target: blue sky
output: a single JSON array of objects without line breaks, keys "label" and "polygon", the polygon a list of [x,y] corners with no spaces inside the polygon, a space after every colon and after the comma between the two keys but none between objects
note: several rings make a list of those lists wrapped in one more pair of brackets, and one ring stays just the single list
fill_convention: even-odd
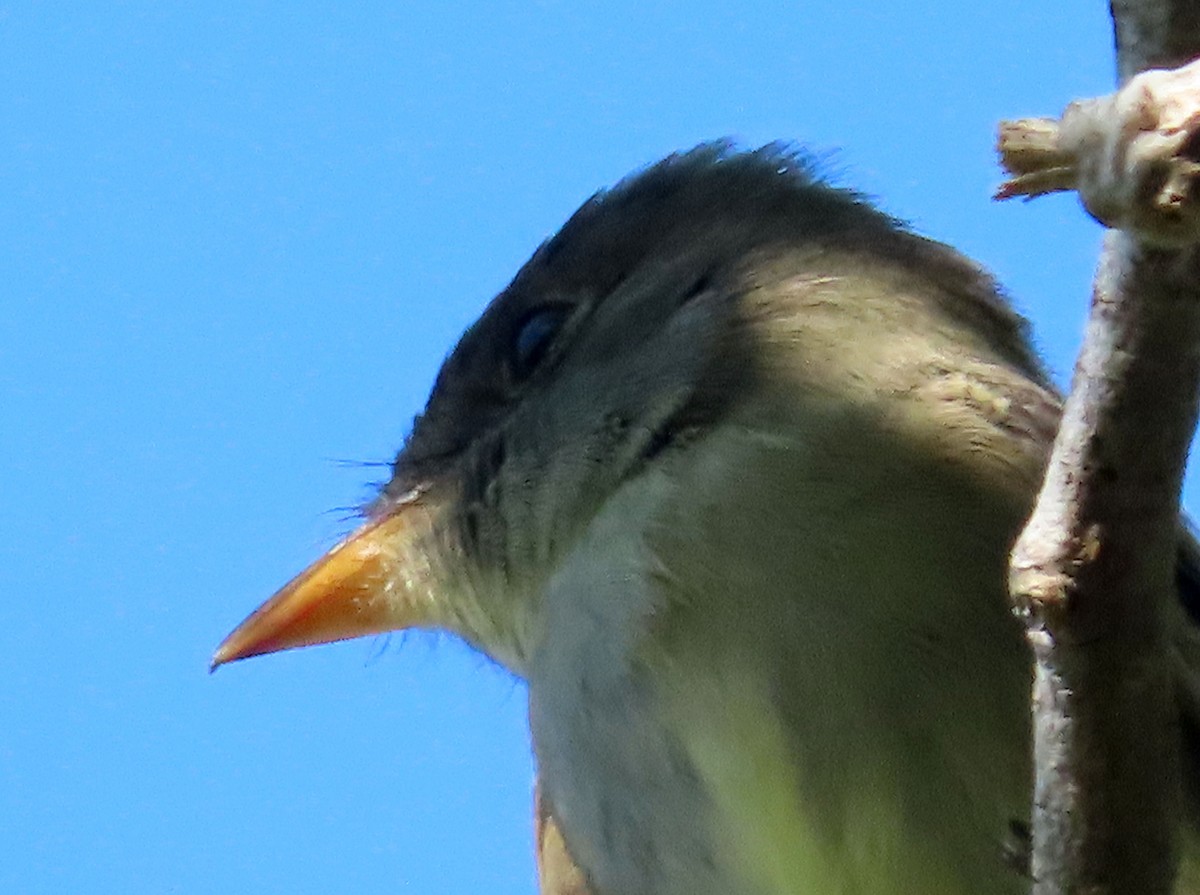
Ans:
[{"label": "blue sky", "polygon": [[348,508],[364,500],[397,446],[452,341],[527,256],[590,192],[671,151],[724,135],[750,146],[790,138],[829,155],[831,169],[925,233],[955,244],[995,270],[1029,317],[1056,372],[1070,369],[1100,233],[1067,195],[1024,204],[994,204],[993,125],[1004,116],[1057,113],[1070,98],[1108,91],[1112,76],[1109,22],[1094,2],[971,4],[940,2],[530,2],[408,4],[0,3],[0,412],[4,449],[0,475],[0,891],[19,893],[533,892],[523,687],[451,639],[400,635],[269,657],[205,674],[210,651],[235,622],[348,529]]}]

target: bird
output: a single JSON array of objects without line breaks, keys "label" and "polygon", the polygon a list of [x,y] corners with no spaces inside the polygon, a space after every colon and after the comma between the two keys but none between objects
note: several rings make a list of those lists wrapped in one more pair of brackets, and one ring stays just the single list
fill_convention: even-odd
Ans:
[{"label": "bird", "polygon": [[[1030,656],[1006,599],[1007,554],[1037,494],[1062,401],[1032,346],[1027,326],[989,273],[950,247],[919,235],[854,191],[827,181],[809,155],[785,143],[747,150],[719,141],[676,153],[593,195],[537,250],[452,349],[360,527],[271,598],[221,643],[212,665],[291,648],[414,627],[453,633],[528,683],[530,727],[545,814],[581,876],[573,883],[597,895],[791,895],[795,893],[1015,893],[1028,890]],[[1183,536],[1176,648],[1183,656],[1196,629],[1195,543]],[[1184,844],[1185,875],[1197,850]]]}]

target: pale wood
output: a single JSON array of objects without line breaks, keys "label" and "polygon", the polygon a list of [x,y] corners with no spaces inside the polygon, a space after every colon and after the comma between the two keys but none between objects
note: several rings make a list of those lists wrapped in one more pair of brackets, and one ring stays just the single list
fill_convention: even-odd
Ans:
[{"label": "pale wood", "polygon": [[[1159,74],[1148,91],[1135,84],[1113,97],[1072,105],[1055,142],[1041,120],[1028,146],[1010,135],[1001,141],[1020,150],[1013,172],[1037,193],[1068,176],[1091,214],[1119,228],[1107,236],[1092,297],[1087,333],[1042,491],[1030,522],[1013,550],[1012,581],[1013,604],[1024,618],[1035,661],[1033,700],[1036,771],[1031,869],[1034,895],[1167,895],[1173,882],[1180,803],[1178,709],[1171,662],[1170,628],[1178,537],[1178,496],[1200,396],[1200,275],[1189,173],[1191,138],[1178,132],[1174,144],[1160,133],[1174,99],[1196,108],[1195,91],[1182,91],[1164,103],[1156,88],[1186,83],[1191,74]],[[1182,0],[1127,0],[1112,3],[1122,80],[1156,65],[1177,65],[1200,54],[1200,4]],[[1155,169],[1154,149],[1177,161],[1182,181]],[[1045,151],[1045,169],[1031,163],[1029,152]],[[1182,128],[1194,128],[1193,112],[1176,117]]]}]

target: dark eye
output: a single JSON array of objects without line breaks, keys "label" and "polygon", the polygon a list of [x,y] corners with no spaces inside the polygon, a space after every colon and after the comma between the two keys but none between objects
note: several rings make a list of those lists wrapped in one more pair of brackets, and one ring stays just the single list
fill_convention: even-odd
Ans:
[{"label": "dark eye", "polygon": [[566,306],[556,305],[534,309],[527,314],[516,328],[513,343],[512,369],[516,378],[522,380],[530,376],[545,357],[568,315],[569,310]]}]

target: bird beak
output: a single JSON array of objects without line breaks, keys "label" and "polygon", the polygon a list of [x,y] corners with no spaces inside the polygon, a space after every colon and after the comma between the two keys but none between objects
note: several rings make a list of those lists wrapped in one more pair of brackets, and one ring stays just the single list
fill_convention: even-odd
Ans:
[{"label": "bird beak", "polygon": [[225,638],[212,657],[210,670],[233,661],[282,650],[418,627],[435,627],[438,623],[438,589],[431,550],[438,508],[430,505],[426,495],[417,494],[401,501],[380,516],[370,520],[283,587]]}]

